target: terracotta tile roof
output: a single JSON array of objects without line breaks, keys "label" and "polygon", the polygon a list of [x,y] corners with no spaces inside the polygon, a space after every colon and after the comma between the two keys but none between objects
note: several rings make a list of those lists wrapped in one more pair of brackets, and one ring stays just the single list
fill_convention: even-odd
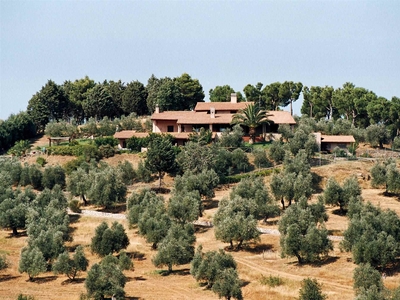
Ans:
[{"label": "terracotta tile roof", "polygon": [[268,116],[268,120],[270,120],[274,122],[276,124],[287,124],[292,125],[296,124],[296,122],[293,117],[294,116],[291,116],[290,112],[284,111],[269,111],[266,113],[270,116]]},{"label": "terracotta tile roof", "polygon": [[335,143],[354,143],[355,141],[354,137],[351,135],[321,135],[321,141],[322,143],[326,142]]},{"label": "terracotta tile roof", "polygon": [[186,116],[178,119],[177,123],[180,124],[230,124],[233,115],[231,114],[215,114],[215,118],[211,118],[211,115],[206,113],[207,112],[196,112],[194,115],[190,116]]},{"label": "terracotta tile roof", "polygon": [[187,117],[192,116],[197,112],[191,111],[164,111],[166,112],[157,113],[153,113],[153,115],[151,117],[152,120],[177,120],[182,117]]},{"label": "terracotta tile roof", "polygon": [[176,120],[178,124],[229,124],[232,119],[232,114],[215,114],[215,118],[211,118],[210,114],[206,112],[184,111],[167,111],[160,113],[154,113],[151,117],[152,120]]},{"label": "terracotta tile roof", "polygon": [[135,136],[140,138],[148,136],[148,133],[137,132],[132,130],[121,130],[123,131],[116,132],[113,137],[117,139],[127,139],[132,137]]},{"label": "terracotta tile roof", "polygon": [[228,102],[197,102],[196,106],[194,110],[197,111],[209,111],[211,107],[214,107],[217,112],[223,110],[229,111],[234,110],[239,111],[237,110],[243,109],[248,105],[253,103],[251,102],[240,102],[236,103]]}]

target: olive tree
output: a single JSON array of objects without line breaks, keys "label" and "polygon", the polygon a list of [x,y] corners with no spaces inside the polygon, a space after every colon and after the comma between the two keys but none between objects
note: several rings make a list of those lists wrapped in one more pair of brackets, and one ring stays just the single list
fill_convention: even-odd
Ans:
[{"label": "olive tree", "polygon": [[232,297],[238,300],[242,300],[243,298],[241,290],[241,281],[240,281],[236,270],[232,268],[228,268],[221,271],[214,284],[212,287],[212,291],[216,293],[220,298],[223,297],[228,300],[232,298]]},{"label": "olive tree", "polygon": [[358,198],[361,194],[361,189],[358,182],[356,177],[352,176],[347,178],[346,178],[342,186],[336,181],[333,177],[329,178],[325,189],[322,196],[326,204],[335,206],[339,206],[340,212],[344,212],[351,198]]},{"label": "olive tree", "polygon": [[120,266],[119,262],[117,258],[110,255],[107,256],[99,263],[94,264],[88,272],[87,277],[85,281],[85,287],[86,287],[88,296],[93,298],[97,300],[102,300],[106,296],[112,296],[119,300],[125,299],[125,293],[124,289],[127,279],[125,275],[123,274],[123,270]]},{"label": "olive tree", "polygon": [[376,268],[380,267],[384,268],[395,262],[400,253],[400,231],[397,229],[400,228],[400,219],[394,211],[390,210],[382,210],[381,208],[373,206],[370,202],[365,205],[361,204],[352,212],[348,228],[344,233],[344,239],[341,244],[342,249],[348,252],[352,251],[353,259],[357,264],[363,263],[367,263]]},{"label": "olive tree", "polygon": [[38,274],[46,272],[47,264],[43,255],[41,251],[36,247],[33,248],[28,246],[23,248],[21,252],[18,271],[21,273],[27,273],[31,282]]},{"label": "olive tree", "polygon": [[122,225],[117,222],[113,222],[111,229],[106,222],[102,222],[95,230],[95,235],[92,239],[91,246],[91,250],[98,255],[103,257],[114,252],[118,252],[123,249],[126,249],[129,244],[129,239]]},{"label": "olive tree", "polygon": [[257,221],[254,216],[257,210],[257,205],[254,200],[244,199],[240,196],[236,196],[232,199],[222,199],[219,204],[218,210],[214,216],[215,234],[216,239],[229,243],[232,250],[233,248],[233,241],[237,242],[236,249],[239,250],[244,242],[253,240],[258,241],[259,239],[260,233],[257,229]]},{"label": "olive tree", "polygon": [[298,260],[299,263],[313,262],[320,259],[321,255],[326,256],[333,247],[332,243],[328,238],[328,232],[323,225],[323,219],[320,215],[314,214],[315,210],[308,206],[305,198],[286,209],[279,222],[279,231],[281,235],[280,239],[281,251],[281,257],[288,257],[295,256]]},{"label": "olive tree", "polygon": [[193,260],[194,252],[194,244],[196,239],[194,235],[194,226],[191,224],[186,224],[183,226],[177,224],[173,224],[169,229],[167,234],[160,244],[158,248],[158,252],[153,259],[153,263],[156,267],[167,266],[168,268],[168,273],[172,272],[172,266],[186,264]]},{"label": "olive tree", "polygon": [[76,249],[74,254],[72,258],[70,258],[68,252],[65,252],[59,255],[52,267],[52,269],[55,274],[65,274],[72,282],[80,271],[86,271],[88,265],[88,261],[85,256],[82,246],[78,246]]},{"label": "olive tree", "polygon": [[236,196],[242,197],[243,199],[247,199],[250,201],[255,201],[256,206],[256,210],[254,216],[257,218],[263,218],[265,223],[269,217],[277,217],[280,213],[280,209],[274,202],[272,198],[270,197],[269,192],[264,182],[262,177],[252,177],[250,178],[242,179],[237,186],[233,188],[230,194],[230,198],[232,199]]},{"label": "olive tree", "polygon": [[221,249],[218,251],[210,251],[203,253],[201,244],[197,249],[191,264],[190,273],[198,282],[202,282],[206,283],[207,288],[212,288],[215,282],[221,271],[229,268],[236,269],[237,265],[232,256],[232,255],[226,253]]}]

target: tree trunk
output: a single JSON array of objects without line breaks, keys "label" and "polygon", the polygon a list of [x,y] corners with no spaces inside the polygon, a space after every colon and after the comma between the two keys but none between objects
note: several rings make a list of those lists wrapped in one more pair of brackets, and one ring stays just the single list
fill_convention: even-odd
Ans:
[{"label": "tree trunk", "polygon": [[161,189],[161,183],[162,173],[163,172],[159,171],[159,189]]},{"label": "tree trunk", "polygon": [[230,249],[233,249],[233,242],[234,241],[230,240]]},{"label": "tree trunk", "polygon": [[285,205],[284,200],[285,199],[281,198],[282,209],[285,210]]},{"label": "tree trunk", "polygon": [[85,194],[81,194],[81,197],[83,201],[85,206],[87,206],[88,203],[84,195]]},{"label": "tree trunk", "polygon": [[155,250],[157,249],[157,244],[155,243],[152,244],[152,249]]},{"label": "tree trunk", "polygon": [[243,241],[244,240],[239,240],[239,243],[237,245],[236,250],[239,250],[241,248]]},{"label": "tree trunk", "polygon": [[293,101],[294,100],[290,99],[290,108],[291,116],[293,116],[293,110],[292,105]]},{"label": "tree trunk", "polygon": [[172,264],[168,264],[168,273],[172,273]]},{"label": "tree trunk", "polygon": [[297,252],[295,255],[297,257],[299,265],[300,264],[304,263],[303,262],[303,259],[301,257]]},{"label": "tree trunk", "polygon": [[17,227],[12,227],[13,235],[13,236],[17,236],[18,234]]}]

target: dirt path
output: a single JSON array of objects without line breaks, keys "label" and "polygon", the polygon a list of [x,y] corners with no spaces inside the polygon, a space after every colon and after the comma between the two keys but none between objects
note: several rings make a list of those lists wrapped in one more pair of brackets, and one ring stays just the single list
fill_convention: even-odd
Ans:
[{"label": "dirt path", "polygon": [[[275,275],[273,276],[278,276],[296,281],[301,281],[306,278],[309,276],[307,276],[297,275],[286,272],[276,270],[275,268],[271,268],[264,266],[260,266],[260,264],[251,262],[252,261],[242,259],[242,258],[235,257],[235,261],[242,265],[244,265],[249,268],[256,271],[266,275],[273,274]],[[350,286],[344,285],[330,281],[328,281],[319,278],[318,281],[321,283],[328,285],[337,289],[342,290],[349,292],[353,292],[353,288]]]},{"label": "dirt path", "polygon": [[[126,219],[126,216],[123,214],[118,214],[101,212],[90,210],[81,210],[81,215],[87,216],[98,217],[114,219]],[[269,229],[257,227],[258,231],[262,234],[267,234],[276,236],[280,236],[279,230],[275,229]],[[199,220],[192,222],[195,224],[194,225],[206,227],[213,227],[213,225],[211,221],[206,221]],[[343,237],[339,236],[328,236],[329,239],[332,240],[338,241],[343,240]]]}]

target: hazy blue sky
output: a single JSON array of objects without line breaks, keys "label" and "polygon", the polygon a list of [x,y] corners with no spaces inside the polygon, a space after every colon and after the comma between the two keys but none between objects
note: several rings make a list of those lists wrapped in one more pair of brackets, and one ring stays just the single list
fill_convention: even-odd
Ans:
[{"label": "hazy blue sky", "polygon": [[[185,72],[198,79],[203,87],[208,100],[208,90],[218,85],[230,84],[235,90],[242,91],[245,84],[261,82],[265,84],[284,80],[300,81],[305,85],[330,85],[336,88],[348,81],[373,91],[378,95],[389,98],[400,95],[400,0],[352,1],[157,1],[19,1],[0,0],[1,43],[0,48],[0,119],[6,119],[9,115],[26,109],[29,100],[50,78],[60,85],[66,80],[75,80],[87,75],[96,81],[120,79],[125,82],[138,80],[145,84],[152,73],[159,77],[176,77]],[[299,99],[294,111],[299,113],[301,104]]]}]

